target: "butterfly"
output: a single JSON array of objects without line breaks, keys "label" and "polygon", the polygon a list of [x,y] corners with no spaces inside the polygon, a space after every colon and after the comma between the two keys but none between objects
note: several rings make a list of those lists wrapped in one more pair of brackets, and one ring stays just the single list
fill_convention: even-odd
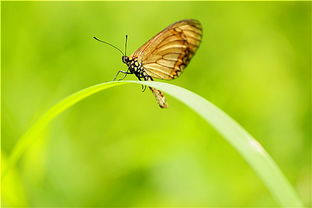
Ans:
[{"label": "butterfly", "polygon": [[[203,33],[201,24],[198,20],[192,19],[186,19],[171,24],[145,43],[132,54],[128,56],[116,47],[104,41],[94,38],[102,42],[106,43],[119,50],[123,54],[122,58],[122,62],[126,64],[128,68],[126,72],[121,70],[116,74],[115,79],[119,73],[123,73],[125,76],[129,74],[134,74],[139,80],[152,81],[156,78],[157,79],[170,80],[179,77],[194,55],[200,45]],[[167,108],[168,106],[164,94],[159,90],[152,87],[149,87],[161,108]],[[125,51],[126,51],[127,41],[127,37],[126,35]]]}]

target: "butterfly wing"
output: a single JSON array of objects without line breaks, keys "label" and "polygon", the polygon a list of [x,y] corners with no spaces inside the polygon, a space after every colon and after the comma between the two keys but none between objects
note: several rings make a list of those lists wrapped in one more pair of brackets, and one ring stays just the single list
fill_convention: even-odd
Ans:
[{"label": "butterfly wing", "polygon": [[[143,78],[148,81],[152,81],[152,78],[165,79],[169,80],[177,78],[188,64],[198,48],[200,44],[202,36],[202,27],[199,21],[191,19],[183,20],[170,25],[148,41],[133,53],[130,58],[138,60],[142,65],[145,71],[150,77]],[[154,88],[150,87],[150,89],[153,93],[158,103],[161,108],[167,108],[168,106],[164,94],[160,91]]]},{"label": "butterfly wing", "polygon": [[135,58],[142,64],[145,70],[148,75],[154,78],[163,79],[168,79],[166,80],[177,78],[182,73],[184,69],[188,64],[198,48],[200,44],[202,35],[202,27],[199,21],[191,19],[179,21],[169,26],[148,41],[133,53],[130,57]]}]

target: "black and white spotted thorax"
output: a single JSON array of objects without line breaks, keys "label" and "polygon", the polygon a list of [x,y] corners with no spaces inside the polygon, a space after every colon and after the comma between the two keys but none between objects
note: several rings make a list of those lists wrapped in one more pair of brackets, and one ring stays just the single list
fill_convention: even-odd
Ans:
[{"label": "black and white spotted thorax", "polygon": [[129,72],[135,74],[140,81],[142,77],[145,80],[153,80],[146,72],[142,64],[136,59],[138,58],[133,58],[126,56],[122,56],[122,60],[128,67]]}]

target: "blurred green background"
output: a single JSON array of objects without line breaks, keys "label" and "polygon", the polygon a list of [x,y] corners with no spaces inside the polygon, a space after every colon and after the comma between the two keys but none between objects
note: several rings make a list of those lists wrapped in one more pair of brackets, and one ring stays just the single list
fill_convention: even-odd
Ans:
[{"label": "blurred green background", "polygon": [[[112,80],[117,71],[127,67],[121,62],[121,55],[113,49],[92,39],[96,36],[123,48],[125,34],[129,35],[128,53],[131,53],[151,37],[170,24],[181,19],[192,18],[201,20],[204,30],[203,41],[197,53],[181,77],[169,82],[189,89],[214,103],[235,119],[261,143],[277,163],[306,205],[311,205],[311,107],[310,103],[311,53],[311,2],[95,2],[2,2],[2,141],[1,150],[3,159],[7,158],[19,138],[39,116],[54,104],[66,96],[88,86]],[[139,85],[128,85],[107,90],[82,101],[56,119],[47,131],[41,135],[41,140],[30,148],[12,172],[2,184],[2,202],[7,206],[205,206],[276,206],[277,204],[256,174],[242,158],[221,136],[196,114],[172,97],[168,97],[169,109],[160,109],[150,91],[142,93]],[[136,79],[133,75],[126,79]]]}]

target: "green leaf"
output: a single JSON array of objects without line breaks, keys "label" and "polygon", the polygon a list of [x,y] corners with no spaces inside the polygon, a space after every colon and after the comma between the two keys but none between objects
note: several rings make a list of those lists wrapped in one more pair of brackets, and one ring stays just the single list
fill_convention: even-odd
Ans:
[{"label": "green leaf", "polygon": [[274,197],[282,206],[287,207],[293,206],[302,207],[302,203],[297,196],[294,190],[273,160],[260,144],[244,129],[239,124],[217,107],[200,96],[190,91],[180,87],[166,83],[156,82],[124,81],[120,81],[116,82],[108,82],[92,86],[82,90],[69,96],[52,107],[22,136],[10,155],[7,168],[2,173],[2,180],[9,168],[14,166],[28,147],[35,142],[38,136],[55,117],[81,100],[102,90],[113,87],[132,83],[137,84],[144,84],[161,90],[167,93],[181,101],[192,109],[202,117],[220,133],[243,157],[255,171],[263,181]]},{"label": "green leaf", "polygon": [[[1,183],[1,187],[5,187],[5,191],[2,191],[1,196],[1,202],[3,207],[17,207],[22,205],[23,206],[27,207],[28,205],[27,197],[26,196],[26,192],[23,186],[22,180],[19,174],[16,169],[12,168],[6,177],[6,180]],[[1,154],[1,168],[5,168],[7,164],[6,156],[2,153]]]}]

